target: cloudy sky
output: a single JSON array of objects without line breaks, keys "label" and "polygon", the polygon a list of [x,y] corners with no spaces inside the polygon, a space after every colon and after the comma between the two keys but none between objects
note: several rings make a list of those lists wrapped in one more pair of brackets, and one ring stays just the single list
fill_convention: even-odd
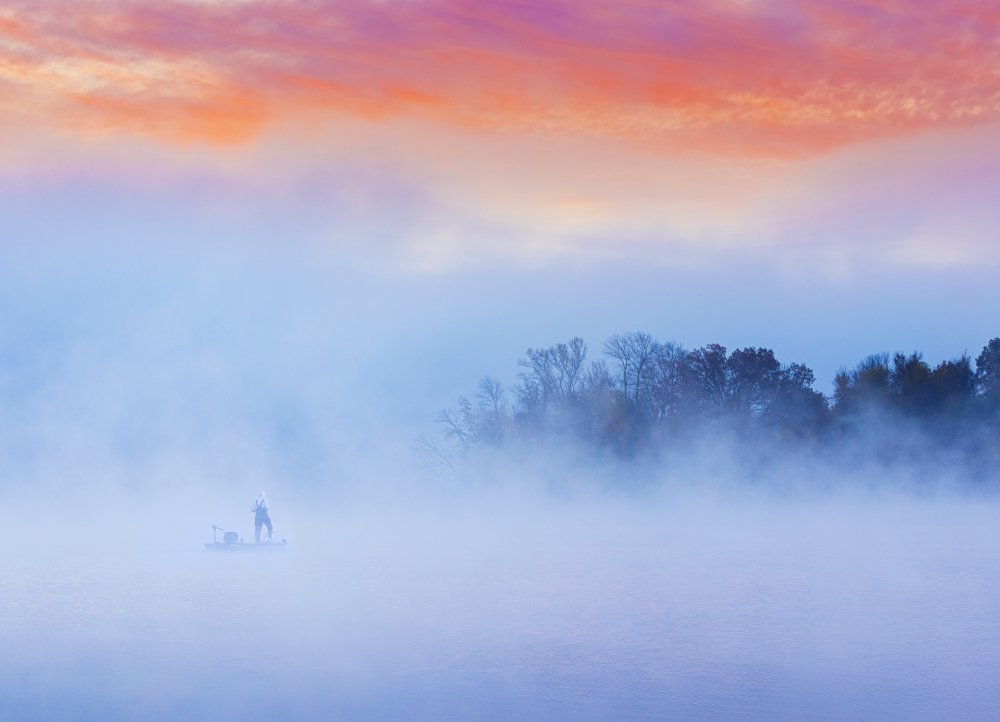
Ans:
[{"label": "cloudy sky", "polygon": [[813,368],[824,392],[838,367],[872,352],[922,349],[931,363],[980,348],[1000,332],[999,307],[1000,8],[973,0],[496,1],[451,0],[14,2],[0,7],[0,379],[8,452],[26,458],[57,445],[66,454],[121,456],[148,447],[195,450],[195,439],[214,438],[238,457],[263,444],[292,458],[392,418],[404,437],[487,373],[512,383],[523,350],[583,335],[594,359],[609,333],[638,329],[685,344],[762,345]]}]

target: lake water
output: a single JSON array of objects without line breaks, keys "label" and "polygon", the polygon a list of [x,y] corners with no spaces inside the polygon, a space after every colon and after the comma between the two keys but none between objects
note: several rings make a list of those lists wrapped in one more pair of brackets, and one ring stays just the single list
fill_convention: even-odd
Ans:
[{"label": "lake water", "polygon": [[995,502],[854,497],[849,500],[723,503],[686,501],[458,505],[448,508],[344,510],[319,524],[284,527],[291,544],[284,555],[217,555],[198,549],[204,538],[117,542],[78,529],[71,540],[9,546],[0,577],[0,718],[15,720],[222,719],[495,720],[689,720],[1000,719],[1000,543]]}]

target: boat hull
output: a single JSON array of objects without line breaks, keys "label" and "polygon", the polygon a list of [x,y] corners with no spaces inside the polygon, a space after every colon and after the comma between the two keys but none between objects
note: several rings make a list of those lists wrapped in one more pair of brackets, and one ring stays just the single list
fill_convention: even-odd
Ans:
[{"label": "boat hull", "polygon": [[261,553],[283,551],[287,550],[287,541],[283,540],[279,542],[249,543],[231,543],[217,542],[205,543],[206,550],[210,551],[228,553]]}]

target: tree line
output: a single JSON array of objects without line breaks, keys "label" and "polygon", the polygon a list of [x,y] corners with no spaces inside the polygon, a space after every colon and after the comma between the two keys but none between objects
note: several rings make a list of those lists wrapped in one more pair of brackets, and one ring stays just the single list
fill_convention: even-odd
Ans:
[{"label": "tree line", "polygon": [[[494,377],[481,378],[474,398],[461,397],[456,407],[442,411],[436,419],[459,456],[479,448],[534,444],[556,438],[585,444],[591,450],[629,457],[649,451],[677,450],[710,432],[746,443],[767,441],[842,454],[859,446],[881,459],[922,456],[942,451],[974,459],[996,459],[1000,441],[1000,338],[993,338],[974,360],[966,353],[931,367],[919,352],[872,355],[836,374],[832,397],[814,390],[815,373],[802,363],[782,364],[769,348],[749,347],[732,350],[716,343],[690,350],[672,342],[663,342],[646,332],[614,333],[602,346],[600,359],[589,360],[587,344],[579,337],[544,348],[529,348],[518,364],[517,383],[507,387]],[[425,438],[419,443],[444,460],[449,457]]]}]

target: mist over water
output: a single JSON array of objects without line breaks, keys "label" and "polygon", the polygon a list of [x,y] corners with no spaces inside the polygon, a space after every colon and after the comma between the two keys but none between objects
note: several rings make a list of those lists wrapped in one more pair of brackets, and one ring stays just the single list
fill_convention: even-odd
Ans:
[{"label": "mist over water", "polygon": [[[297,259],[249,261],[230,277],[225,257],[135,263],[133,276],[99,258],[79,268],[51,269],[0,289],[4,322],[0,358],[0,467],[9,550],[0,560],[0,719],[81,720],[181,719],[538,720],[671,719],[987,719],[1000,717],[1000,624],[996,610],[1000,545],[994,531],[1000,501],[985,492],[996,480],[961,478],[960,472],[856,468],[845,479],[803,458],[758,462],[752,478],[719,439],[706,439],[693,459],[605,465],[571,447],[536,449],[530,458],[484,457],[455,471],[417,467],[408,447],[438,409],[472,386],[486,354],[504,369],[528,339],[508,354],[454,340],[476,325],[426,289],[392,295]],[[205,551],[214,523],[252,541],[250,506],[259,489],[268,490],[277,539],[289,539],[284,554],[218,554]]]},{"label": "mist over water", "polygon": [[[19,553],[6,555],[0,589],[0,639],[9,660],[0,671],[0,693],[9,719],[749,719],[990,719],[999,715],[1000,621],[996,612],[1000,547],[993,529],[1000,504],[946,493],[920,498],[900,493],[847,492],[788,499],[765,493],[734,496],[674,490],[641,495],[581,494],[571,497],[494,488],[434,498],[373,502],[369,499],[272,496],[276,536],[291,538],[287,553],[218,555],[199,548],[211,539],[210,518],[185,502],[204,501],[184,494],[179,515],[169,494],[150,503],[108,496],[78,509],[13,517]],[[251,540],[250,516],[239,509],[235,529]]]}]

